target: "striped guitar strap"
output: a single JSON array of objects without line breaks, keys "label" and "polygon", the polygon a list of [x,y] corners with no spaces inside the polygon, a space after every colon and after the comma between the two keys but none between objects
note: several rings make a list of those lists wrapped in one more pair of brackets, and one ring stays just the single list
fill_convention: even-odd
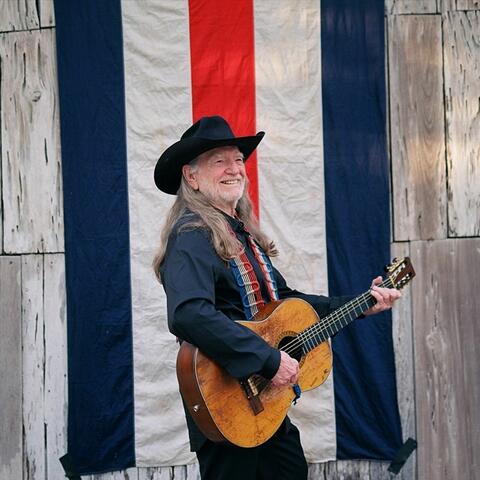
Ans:
[{"label": "striped guitar strap", "polygon": [[[229,262],[236,282],[239,288],[246,319],[249,320],[255,316],[261,309],[265,305],[265,301],[261,293],[260,284],[258,280],[253,267],[246,254],[244,249],[240,254]],[[249,233],[247,237],[250,246],[261,269],[265,280],[269,296],[269,301],[279,300],[277,286],[273,274],[273,267],[268,257],[263,251],[256,241],[255,241]],[[232,229],[231,233],[235,235]]]}]

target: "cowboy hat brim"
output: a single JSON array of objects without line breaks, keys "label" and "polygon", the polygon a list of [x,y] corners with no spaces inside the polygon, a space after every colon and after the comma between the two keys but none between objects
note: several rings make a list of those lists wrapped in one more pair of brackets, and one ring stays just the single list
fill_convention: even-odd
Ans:
[{"label": "cowboy hat brim", "polygon": [[184,138],[175,143],[165,150],[160,157],[157,162],[154,173],[154,180],[157,187],[162,191],[169,194],[176,194],[180,186],[183,166],[187,164],[206,151],[219,147],[226,146],[237,146],[244,156],[246,161],[258,145],[264,136],[265,132],[258,132],[255,136],[224,138],[226,139],[213,139],[194,137]]}]

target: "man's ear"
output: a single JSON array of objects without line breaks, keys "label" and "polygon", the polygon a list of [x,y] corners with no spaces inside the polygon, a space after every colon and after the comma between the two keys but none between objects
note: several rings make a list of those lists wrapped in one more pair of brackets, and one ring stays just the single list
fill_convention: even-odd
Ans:
[{"label": "man's ear", "polygon": [[198,183],[196,177],[196,171],[189,165],[187,164],[182,167],[182,172],[183,176],[187,182],[192,188],[192,189],[197,190],[199,189]]}]

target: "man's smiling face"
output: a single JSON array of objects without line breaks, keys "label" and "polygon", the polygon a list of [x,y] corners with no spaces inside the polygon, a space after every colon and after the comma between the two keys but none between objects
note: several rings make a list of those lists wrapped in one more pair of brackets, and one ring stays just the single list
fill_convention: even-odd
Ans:
[{"label": "man's smiling face", "polygon": [[246,173],[243,155],[236,146],[227,146],[225,147],[219,147],[208,151],[199,156],[193,165],[186,165],[184,168],[184,174],[190,186],[204,194],[214,206],[232,215],[239,200],[242,196],[245,188],[246,180]]}]

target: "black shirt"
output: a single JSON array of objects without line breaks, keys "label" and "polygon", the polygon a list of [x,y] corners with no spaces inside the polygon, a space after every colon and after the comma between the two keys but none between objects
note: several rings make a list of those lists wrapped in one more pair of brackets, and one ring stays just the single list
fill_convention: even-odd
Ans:
[{"label": "black shirt", "polygon": [[[245,320],[245,316],[238,287],[228,263],[221,259],[216,253],[211,242],[209,231],[201,228],[188,229],[179,231],[179,227],[187,221],[197,218],[191,213],[187,213],[179,221],[172,231],[168,243],[165,259],[161,267],[161,278],[167,297],[168,321],[170,331],[178,337],[196,346],[205,354],[214,360],[235,378],[245,378],[257,372],[267,378],[272,378],[278,369],[280,361],[280,351],[269,345],[255,333],[232,320]],[[322,317],[339,307],[352,297],[329,297],[305,294],[289,288],[281,274],[274,268],[274,278],[276,282],[280,299],[295,297],[307,301],[316,311]],[[244,245],[246,253],[255,271],[264,299],[268,302],[268,294],[263,274],[247,239],[248,234],[239,220],[225,215],[240,242]],[[193,423],[187,411],[187,420],[192,450],[198,450],[205,439]]]}]

